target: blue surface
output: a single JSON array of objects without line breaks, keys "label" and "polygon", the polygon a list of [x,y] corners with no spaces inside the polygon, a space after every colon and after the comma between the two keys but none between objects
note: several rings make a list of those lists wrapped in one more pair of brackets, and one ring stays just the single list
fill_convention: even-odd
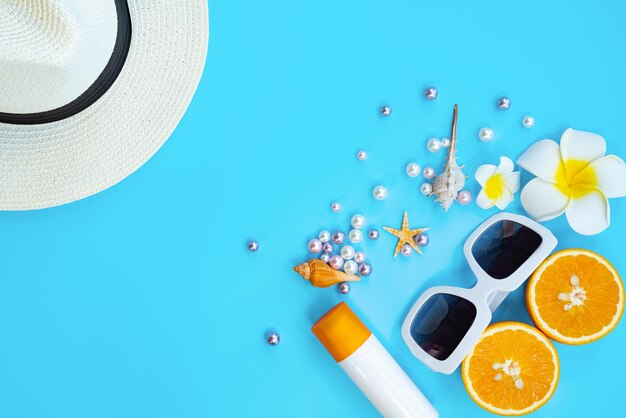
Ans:
[{"label": "blue surface", "polygon": [[[477,2],[451,1],[263,1],[215,0],[210,3],[211,35],[207,67],[195,100],[171,139],[142,169],[118,185],[87,200],[43,211],[0,214],[0,335],[0,416],[5,417],[358,417],[376,416],[376,412],[309,331],[314,320],[342,299],[362,317],[444,417],[490,417],[468,398],[458,371],[450,376],[433,373],[412,356],[400,337],[400,322],[417,296],[429,286],[445,284],[471,287],[474,281],[460,249],[465,237],[483,220],[496,211],[455,205],[448,214],[419,194],[420,180],[406,177],[404,167],[409,161],[439,167],[444,154],[429,154],[424,146],[428,138],[448,136],[453,103],[459,103],[459,158],[471,176],[478,165],[497,162],[500,154],[515,158],[536,139],[558,138],[567,126],[603,134],[610,152],[626,158],[623,124],[626,3],[573,1]],[[376,270],[342,298],[335,289],[314,289],[289,269],[307,258],[306,241],[323,229],[347,229],[350,215],[363,212],[369,225],[399,227],[406,208],[412,227],[430,226],[432,242],[423,256],[393,259],[394,238],[384,232],[379,240],[362,244]],[[589,345],[574,347],[556,344],[563,368],[556,395],[534,417],[617,416],[622,409],[626,325],[623,321],[610,335]],[[585,238],[572,232],[563,217],[546,224],[560,240],[559,248],[582,247],[600,252],[626,274],[622,243],[626,224],[626,200],[611,200],[612,226],[600,235]],[[521,289],[508,297],[495,319],[529,321]],[[270,348],[262,337],[270,327],[280,331],[282,343]],[[479,143],[476,132],[485,125],[495,129],[496,141]],[[376,183],[389,187],[389,199],[378,203],[370,195]],[[423,88],[432,84],[440,90],[440,98],[430,103],[422,99]],[[495,100],[504,93],[513,99],[509,112],[496,111]],[[244,246],[249,237],[260,240],[260,252],[251,255]],[[536,117],[536,127],[526,130],[519,123],[526,113]],[[394,114],[385,120],[376,113],[381,104],[391,104]],[[343,202],[344,210],[336,215],[328,209],[332,200]],[[357,150],[366,149],[370,158],[360,163],[354,156]],[[517,197],[510,210],[523,213]],[[479,189],[472,177],[469,188],[476,195]]]}]

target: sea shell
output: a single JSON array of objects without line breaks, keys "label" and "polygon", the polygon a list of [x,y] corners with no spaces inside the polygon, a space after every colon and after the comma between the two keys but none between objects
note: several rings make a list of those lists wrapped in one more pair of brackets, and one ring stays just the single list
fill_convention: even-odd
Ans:
[{"label": "sea shell", "polygon": [[457,144],[456,131],[458,107],[455,103],[454,108],[451,137],[445,168],[441,174],[437,176],[433,184],[433,189],[432,193],[437,197],[436,201],[440,203],[446,212],[456,199],[458,192],[462,190],[465,184],[465,180],[467,177],[462,170],[464,166],[459,166],[456,162],[456,142]]},{"label": "sea shell", "polygon": [[300,274],[304,279],[309,280],[312,285],[316,287],[328,287],[341,282],[355,282],[361,279],[358,275],[349,275],[341,271],[333,269],[324,262],[318,259],[311,259],[309,261],[293,267],[293,270]]}]

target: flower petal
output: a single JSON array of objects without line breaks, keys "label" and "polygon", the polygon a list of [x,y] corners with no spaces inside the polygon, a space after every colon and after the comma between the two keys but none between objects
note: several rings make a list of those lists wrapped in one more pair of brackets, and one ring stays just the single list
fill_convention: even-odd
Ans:
[{"label": "flower petal", "polygon": [[495,204],[500,210],[504,210],[513,200],[514,199],[513,194],[507,187],[503,187],[502,193],[501,194],[496,201]]},{"label": "flower petal", "polygon": [[488,197],[484,189],[482,189],[479,193],[476,199],[476,201],[477,205],[483,209],[488,209],[495,205],[496,201]]},{"label": "flower petal", "polygon": [[497,168],[496,172],[504,175],[510,173],[514,170],[514,166],[513,161],[509,158],[505,156],[501,156],[500,158],[500,162]]},{"label": "flower petal", "polygon": [[496,173],[497,167],[494,165],[488,164],[479,166],[475,173],[475,177],[479,184],[480,184],[483,188],[491,176]]},{"label": "flower petal", "polygon": [[574,177],[574,181],[580,180],[582,182],[586,179],[592,179],[596,181],[594,186],[602,191],[607,198],[621,197],[626,196],[626,166],[623,160],[614,155],[608,155],[593,162]]},{"label": "flower petal", "polygon": [[583,235],[594,235],[600,233],[610,225],[610,209],[608,201],[604,195],[598,190],[594,190],[579,198],[572,199],[566,211],[567,220],[573,230]]},{"label": "flower petal", "polygon": [[513,172],[505,175],[503,177],[503,182],[506,187],[514,194],[515,193],[519,190],[520,186],[520,173],[518,170],[517,172]]},{"label": "flower petal", "polygon": [[573,160],[591,162],[604,156],[606,151],[606,142],[602,136],[592,133],[583,131],[579,131],[569,128],[563,134],[561,138],[560,145],[561,154],[564,161]]},{"label": "flower petal", "polygon": [[561,152],[558,144],[552,140],[546,139],[535,142],[518,158],[517,164],[536,176],[548,181],[555,182],[557,177],[557,171],[563,170],[563,166],[561,156]]},{"label": "flower petal", "polygon": [[569,197],[565,195],[557,188],[555,184],[539,178],[535,178],[526,184],[521,193],[520,199],[523,206],[530,216],[540,222],[546,221],[554,218],[562,214],[566,209],[570,201]]}]

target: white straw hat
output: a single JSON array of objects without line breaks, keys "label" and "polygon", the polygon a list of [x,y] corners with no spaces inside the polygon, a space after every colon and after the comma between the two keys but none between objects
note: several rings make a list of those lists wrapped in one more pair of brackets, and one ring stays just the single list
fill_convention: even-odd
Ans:
[{"label": "white straw hat", "polygon": [[0,210],[20,210],[50,207],[80,199],[112,186],[136,170],[154,154],[170,135],[183,115],[197,87],[205,62],[208,39],[208,13],[206,0],[0,0],[0,156]]}]

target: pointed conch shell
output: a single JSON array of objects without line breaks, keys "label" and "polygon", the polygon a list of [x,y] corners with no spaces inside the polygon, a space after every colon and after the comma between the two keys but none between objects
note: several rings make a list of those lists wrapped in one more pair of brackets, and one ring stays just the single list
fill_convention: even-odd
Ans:
[{"label": "pointed conch shell", "polygon": [[324,262],[318,259],[311,259],[309,261],[293,267],[293,270],[300,274],[304,279],[309,280],[312,285],[316,287],[328,287],[341,282],[353,282],[358,281],[362,278],[356,275],[350,275],[332,268]]},{"label": "pointed conch shell", "polygon": [[445,167],[443,171],[435,180],[433,184],[432,194],[436,195],[436,201],[439,202],[446,212],[457,197],[459,191],[463,189],[467,177],[462,170],[463,166],[459,166],[456,162],[456,131],[458,108],[455,103],[454,108],[452,127],[451,140]]}]

